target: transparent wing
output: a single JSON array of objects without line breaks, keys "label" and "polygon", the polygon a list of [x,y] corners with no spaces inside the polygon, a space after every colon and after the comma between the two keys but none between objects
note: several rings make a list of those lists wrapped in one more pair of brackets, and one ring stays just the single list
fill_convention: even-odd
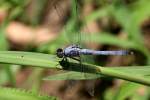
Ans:
[{"label": "transparent wing", "polygon": [[[90,40],[91,33],[87,25],[84,20],[85,18],[83,12],[84,14],[84,7],[81,5],[75,0],[76,2],[78,17],[79,21],[80,19],[81,27],[79,31],[78,30],[79,34],[78,32],[79,35],[78,37],[79,41],[79,44],[81,48],[87,48],[87,44],[89,44],[93,41]],[[80,60],[81,69],[83,73],[84,80],[86,80],[85,83],[85,88],[86,88],[88,93],[92,96],[94,96],[94,91],[95,85],[94,87],[95,80],[92,80],[100,77],[94,77],[90,79],[90,76],[91,78],[92,74],[86,72],[84,66],[83,68],[82,63],[94,63],[94,61],[93,56],[88,56],[80,55],[80,58],[81,62]],[[85,4],[85,1],[83,1],[82,4]],[[84,41],[89,41],[88,43]],[[96,74],[95,76],[97,76]]]},{"label": "transparent wing", "polygon": [[[80,26],[79,19],[77,11],[77,1],[75,0],[64,0],[65,2],[69,2],[70,7],[68,7],[69,9],[69,14],[66,14],[69,16],[66,16],[65,24],[64,24],[63,28],[63,32],[61,34],[67,39],[68,43],[68,44],[65,45],[64,48],[69,45],[79,45],[80,43],[81,38],[79,38],[80,36],[80,31],[79,33]],[[61,3],[58,4],[60,5],[55,5],[54,7],[59,18],[62,18],[64,14],[63,12],[65,12],[65,11],[64,7],[59,4],[63,4]],[[77,82],[71,80],[72,79],[72,77],[70,78],[71,75],[70,74],[65,77],[67,79],[65,80],[70,80],[72,81],[69,81],[67,82],[71,85],[67,88],[72,88],[72,86]],[[68,70],[72,70],[71,67],[68,66],[67,70],[68,68]],[[82,80],[80,73],[76,73],[79,74],[77,75],[81,77],[80,78],[77,79],[81,80],[79,79],[81,78]],[[70,59],[68,58],[67,58],[68,60]],[[73,79],[77,80],[75,78]],[[74,72],[73,74],[75,74]],[[74,76],[76,77],[78,76]]]}]

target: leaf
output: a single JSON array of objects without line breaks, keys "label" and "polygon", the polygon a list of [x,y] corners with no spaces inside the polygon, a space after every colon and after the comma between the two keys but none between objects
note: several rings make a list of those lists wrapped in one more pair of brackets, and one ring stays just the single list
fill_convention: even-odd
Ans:
[{"label": "leaf", "polygon": [[[3,77],[1,78],[2,80],[1,79],[0,84],[2,84],[9,81],[14,87],[16,84],[15,76],[11,68],[9,67],[11,66],[6,64],[4,65],[1,64],[0,66],[4,66],[5,67],[1,70],[3,73],[4,74],[0,74],[0,77]],[[8,24],[6,20],[5,19],[0,28],[0,50],[8,50],[9,46],[8,48],[8,42],[5,35],[6,35],[6,31],[5,33],[6,29],[6,26],[7,28]]]},{"label": "leaf", "polygon": [[[101,68],[101,73],[102,75],[106,75],[117,78],[127,80],[133,82],[139,83],[150,86],[150,81],[149,77],[145,76],[144,72],[142,75],[143,70],[147,70],[147,68],[150,67],[150,66],[146,66],[148,67],[145,66],[138,66],[140,67],[144,67],[142,68],[137,72],[133,72],[135,73],[133,74],[132,75],[131,70],[133,71],[132,72],[136,70],[132,69],[130,70],[130,71],[128,70],[129,71],[124,72],[125,68],[124,70],[124,67],[120,67],[120,69],[118,66],[118,69],[114,68],[108,68],[104,67],[106,68]],[[135,66],[133,67],[132,68],[136,68],[134,69],[138,68]],[[128,69],[130,69],[131,67],[128,67]]]},{"label": "leaf", "polygon": [[22,65],[38,66],[41,66],[43,68],[61,68],[60,66],[56,66],[59,64],[59,60],[56,56],[48,54],[36,53],[29,52],[25,52],[9,51],[0,51],[0,62],[3,63],[13,64]]},{"label": "leaf", "polygon": [[108,8],[106,7],[107,8],[97,10],[93,12],[91,12],[93,13],[85,17],[84,22],[87,23],[94,21],[103,17],[107,16],[108,14],[109,6]]},{"label": "leaf", "polygon": [[[108,33],[98,33],[100,34],[96,34],[90,35],[90,39],[92,42],[106,44],[113,45],[126,48],[132,48],[137,49],[139,46],[135,43],[129,40],[126,40],[118,38],[117,37],[112,35]],[[90,40],[86,40],[89,39],[89,36],[85,34],[85,35],[82,36],[86,38],[84,38],[85,40],[82,41],[87,42]]]},{"label": "leaf", "polygon": [[[137,91],[135,92],[137,93],[132,94],[131,100],[149,100],[149,94],[148,89],[150,89],[146,87],[142,87]],[[142,89],[142,93],[138,91],[141,91]]]},{"label": "leaf", "polygon": [[[69,61],[71,62],[62,61],[64,62],[60,62],[59,63],[60,59],[53,55],[38,53],[24,52],[6,51],[0,51],[0,62],[3,63],[16,64],[23,65],[40,66],[42,67],[40,68],[51,68],[67,70],[69,71],[82,72],[81,68],[82,69],[84,66],[84,71],[85,73],[89,73],[103,75],[120,79],[127,80],[132,82],[141,83],[139,84],[149,85],[150,87],[150,83],[149,72],[150,66],[144,66],[120,67],[103,67],[90,64],[82,63],[82,67],[81,64],[73,62]],[[71,75],[76,77],[77,80],[77,75],[81,75],[76,73],[75,73]],[[87,77],[84,79],[88,79],[88,77]],[[80,79],[79,76],[78,79]]]},{"label": "leaf", "polygon": [[105,90],[104,95],[104,100],[113,100],[114,95],[116,91],[116,90],[113,89],[115,88],[109,88]]},{"label": "leaf", "polygon": [[[63,67],[63,69],[67,70],[72,71],[82,72],[81,67],[85,68],[84,69],[84,72],[89,73],[93,73],[107,76],[116,78],[125,80],[138,83],[150,86],[150,81],[149,76],[147,76],[149,77],[145,76],[150,74],[147,74],[146,70],[149,70],[150,66],[140,66],[124,67],[102,67],[90,64],[83,63],[82,66],[80,64],[71,62],[67,63],[69,62],[63,62],[62,64],[60,63]],[[139,68],[138,71],[137,73],[135,69]],[[133,72],[134,72],[134,74],[130,73]],[[127,70],[129,69],[131,68],[131,70]],[[146,73],[145,75],[145,71]]]},{"label": "leaf", "polygon": [[[46,80],[85,80],[90,79],[88,80],[92,79],[96,79],[102,77],[102,75],[98,74],[93,74],[89,73],[77,72],[70,71],[72,72],[68,72],[60,74],[52,75],[45,78],[43,79]],[[88,78],[87,76],[86,78],[87,75],[88,74]],[[86,75],[86,76],[85,75],[85,73]]]},{"label": "leaf", "polygon": [[33,93],[28,91],[18,89],[12,88],[4,88],[0,87],[0,99],[3,100],[56,100],[56,98],[55,97],[47,96],[43,96],[36,94]]},{"label": "leaf", "polygon": [[142,85],[131,82],[124,82],[120,87],[118,91],[116,92],[114,98],[113,96],[113,100],[124,100],[133,94],[133,92],[137,92],[135,91],[140,88],[141,86],[142,88]]},{"label": "leaf", "polygon": [[[121,71],[125,73],[129,73],[134,75],[138,75],[141,76],[146,77],[150,76],[150,67],[148,66],[143,66],[139,67],[129,67],[131,68],[127,67],[120,67],[122,68],[118,67],[113,67],[114,71],[115,70]],[[110,69],[111,69],[111,68],[110,67]]]}]

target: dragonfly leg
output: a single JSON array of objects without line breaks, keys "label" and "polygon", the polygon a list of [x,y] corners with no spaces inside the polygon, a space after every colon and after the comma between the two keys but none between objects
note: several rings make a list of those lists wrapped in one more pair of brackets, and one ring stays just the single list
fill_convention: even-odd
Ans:
[{"label": "dragonfly leg", "polygon": [[62,66],[64,70],[67,70],[69,66],[69,63],[67,58],[65,56],[62,60],[62,61],[59,62],[61,66]]},{"label": "dragonfly leg", "polygon": [[81,60],[74,57],[69,57],[72,59],[80,62]]},{"label": "dragonfly leg", "polygon": [[67,62],[68,61],[66,57],[63,57],[62,61],[65,62]]}]

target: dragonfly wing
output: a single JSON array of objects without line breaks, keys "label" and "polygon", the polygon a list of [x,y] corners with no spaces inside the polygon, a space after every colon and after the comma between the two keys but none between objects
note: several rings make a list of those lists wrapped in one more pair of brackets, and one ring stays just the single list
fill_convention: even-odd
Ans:
[{"label": "dragonfly wing", "polygon": [[[79,19],[78,21],[77,11],[76,0],[62,0],[60,1],[69,2],[70,7],[69,10],[70,11],[68,15],[70,15],[68,16],[70,17],[66,16],[67,20],[64,21],[66,21],[62,31],[61,36],[63,36],[64,40],[67,40],[68,44],[64,45],[67,46],[69,43],[69,45],[76,44],[76,45],[79,44],[79,38],[78,40],[79,34],[79,32],[78,31],[80,27],[80,25],[78,25],[78,23]],[[79,75],[81,74],[77,73],[73,72],[75,73],[66,73],[62,75],[61,74],[56,76],[59,80],[60,78],[64,79],[69,80],[73,79],[71,80],[76,80],[76,75],[80,76]],[[59,3],[59,4],[54,6],[54,7],[59,18],[62,19],[63,15],[65,15],[64,13],[66,9],[65,10],[63,6],[60,5],[63,3]],[[72,88],[72,83],[75,83],[75,81],[69,81],[69,82]],[[72,70],[71,67],[68,66],[67,70],[68,68],[68,70]],[[80,80],[80,77],[82,80],[81,76],[77,78],[79,79],[77,80]],[[70,60],[67,57],[68,61]],[[51,79],[53,78],[48,78]],[[62,42],[64,42],[63,40]],[[60,76],[62,77],[59,77]]]}]

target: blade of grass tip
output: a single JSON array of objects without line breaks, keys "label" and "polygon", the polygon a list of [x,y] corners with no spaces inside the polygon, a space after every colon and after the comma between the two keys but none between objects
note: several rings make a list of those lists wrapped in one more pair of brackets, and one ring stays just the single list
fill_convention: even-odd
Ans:
[{"label": "blade of grass tip", "polygon": [[36,66],[40,66],[42,68],[53,68],[57,69],[56,68],[60,69],[63,67],[59,66],[59,61],[60,59],[54,55],[46,54],[38,53],[26,52],[10,51],[0,51],[0,63],[6,63],[10,64],[23,65]]}]

